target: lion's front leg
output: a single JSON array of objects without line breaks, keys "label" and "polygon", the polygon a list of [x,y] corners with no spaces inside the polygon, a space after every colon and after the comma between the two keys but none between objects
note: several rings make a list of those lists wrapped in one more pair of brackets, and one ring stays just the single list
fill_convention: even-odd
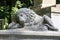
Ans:
[{"label": "lion's front leg", "polygon": [[15,29],[20,27],[20,25],[14,22],[13,22],[9,24],[8,29]]}]

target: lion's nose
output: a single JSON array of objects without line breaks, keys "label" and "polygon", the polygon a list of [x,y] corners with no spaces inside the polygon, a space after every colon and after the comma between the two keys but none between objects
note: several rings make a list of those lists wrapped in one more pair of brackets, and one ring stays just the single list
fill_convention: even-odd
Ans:
[{"label": "lion's nose", "polygon": [[27,20],[25,18],[21,17],[19,17],[19,20],[25,22]]}]

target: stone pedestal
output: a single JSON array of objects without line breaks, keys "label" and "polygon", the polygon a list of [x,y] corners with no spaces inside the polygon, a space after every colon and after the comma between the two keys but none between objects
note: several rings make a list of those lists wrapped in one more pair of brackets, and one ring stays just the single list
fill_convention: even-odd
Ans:
[{"label": "stone pedestal", "polygon": [[13,29],[9,30],[0,30],[0,40],[60,40],[60,32],[57,32],[53,31],[55,32],[49,31],[30,31],[17,29],[13,30],[15,29],[11,30]]}]

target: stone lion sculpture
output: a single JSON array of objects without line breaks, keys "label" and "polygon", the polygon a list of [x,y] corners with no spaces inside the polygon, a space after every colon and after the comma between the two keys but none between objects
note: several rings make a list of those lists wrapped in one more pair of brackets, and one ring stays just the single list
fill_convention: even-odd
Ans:
[{"label": "stone lion sculpture", "polygon": [[21,30],[21,28],[34,31],[49,31],[47,30],[57,31],[59,29],[56,29],[53,25],[53,23],[52,23],[50,18],[46,15],[41,16],[37,15],[34,11],[28,8],[22,8],[18,10],[14,18],[13,17],[14,20],[10,23],[8,28],[11,29],[15,29],[20,28]]}]

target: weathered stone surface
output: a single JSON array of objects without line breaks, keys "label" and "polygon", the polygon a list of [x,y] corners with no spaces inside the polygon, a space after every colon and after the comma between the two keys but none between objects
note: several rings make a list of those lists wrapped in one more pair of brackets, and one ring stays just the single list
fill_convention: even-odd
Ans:
[{"label": "weathered stone surface", "polygon": [[[28,8],[21,8],[21,10],[20,8],[16,14],[15,19],[12,23],[10,23],[8,28],[11,29],[24,27],[24,29],[35,31],[46,31],[51,30],[54,31],[52,30],[57,31],[57,30],[54,26],[53,28],[53,24],[50,19],[47,15],[41,16],[37,15],[34,11]],[[45,20],[46,23],[44,23]]]}]

